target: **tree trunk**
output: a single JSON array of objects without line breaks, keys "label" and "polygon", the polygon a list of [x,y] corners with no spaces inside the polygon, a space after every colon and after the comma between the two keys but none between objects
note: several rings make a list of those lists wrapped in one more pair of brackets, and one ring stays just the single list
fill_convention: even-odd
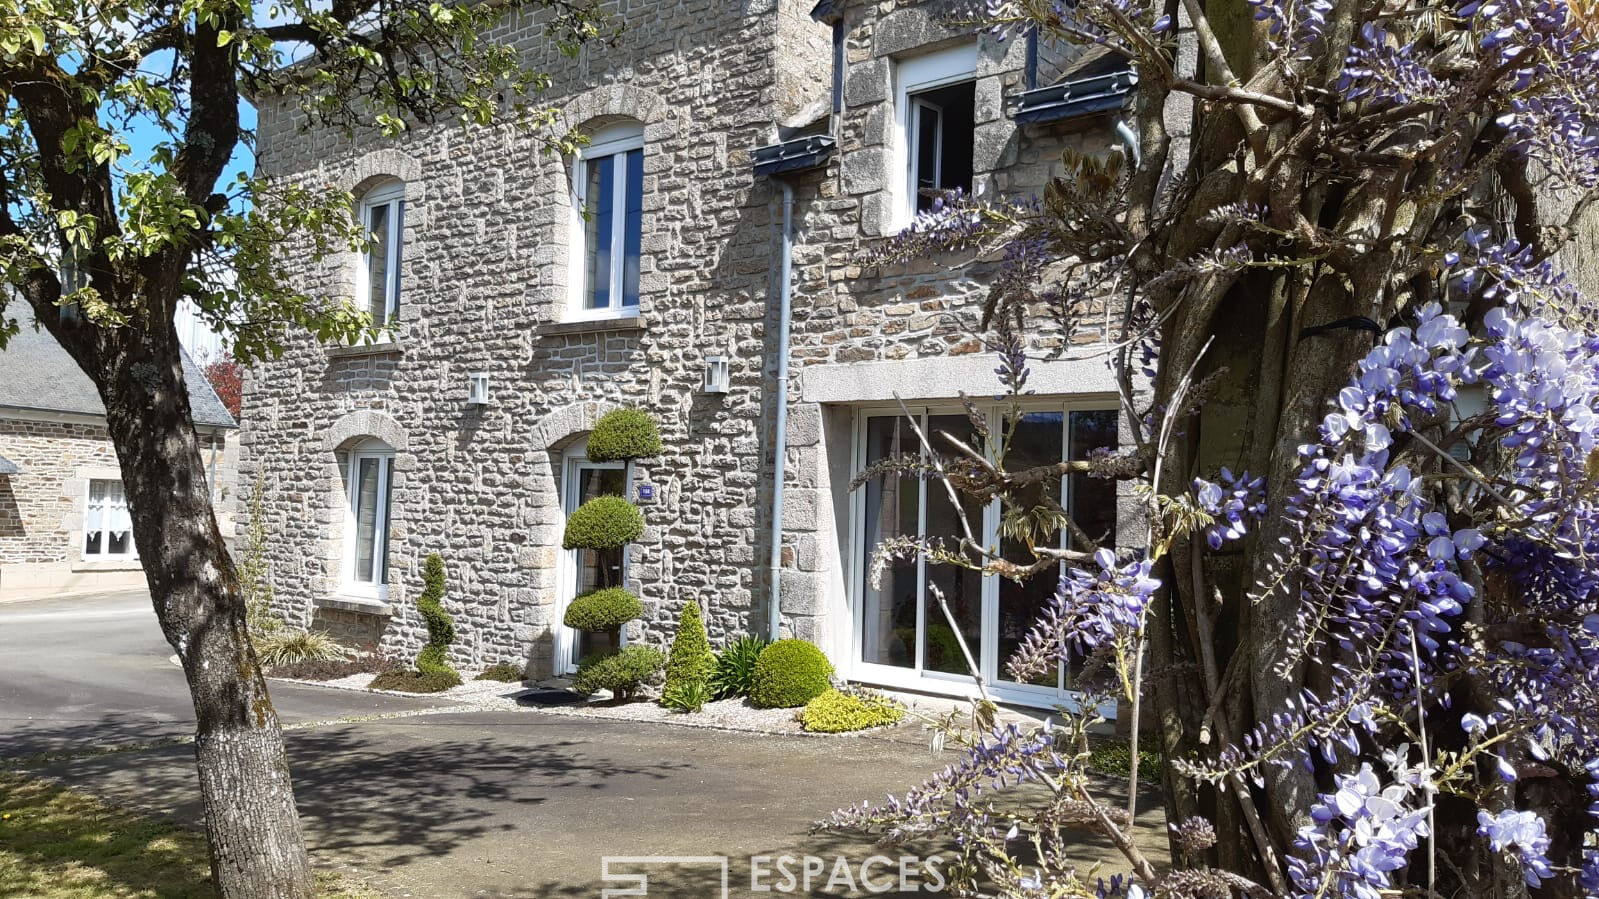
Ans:
[{"label": "tree trunk", "polygon": [[314,895],[313,879],[292,791],[280,724],[247,634],[245,601],[211,506],[210,489],[193,427],[179,349],[170,332],[154,335],[129,329],[120,330],[104,354],[105,370],[96,379],[106,406],[108,427],[119,456],[135,538],[158,619],[185,672],[196,713],[196,756],[214,879],[222,896],[256,899],[307,899]]}]

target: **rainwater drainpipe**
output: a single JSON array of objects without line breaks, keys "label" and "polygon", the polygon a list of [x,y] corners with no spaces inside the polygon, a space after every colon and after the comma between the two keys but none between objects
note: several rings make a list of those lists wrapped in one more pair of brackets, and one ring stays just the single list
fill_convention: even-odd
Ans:
[{"label": "rainwater drainpipe", "polygon": [[788,181],[777,179],[783,196],[782,243],[778,345],[777,350],[775,439],[774,444],[773,502],[771,532],[770,589],[768,636],[774,641],[780,638],[781,616],[780,610],[784,498],[786,467],[786,435],[791,305],[791,277],[793,190]]},{"label": "rainwater drainpipe", "polygon": [[1115,132],[1129,149],[1132,162],[1135,169],[1141,165],[1141,154],[1137,137],[1125,118],[1119,117],[1115,120],[1114,128]]}]

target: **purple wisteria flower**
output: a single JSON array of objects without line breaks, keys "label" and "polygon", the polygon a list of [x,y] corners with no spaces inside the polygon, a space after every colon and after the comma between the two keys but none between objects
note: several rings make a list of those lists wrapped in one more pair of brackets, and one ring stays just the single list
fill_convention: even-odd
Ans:
[{"label": "purple wisteria flower", "polygon": [[1216,523],[1206,529],[1206,540],[1212,550],[1220,549],[1226,542],[1241,539],[1247,531],[1248,525],[1266,513],[1268,507],[1265,501],[1265,477],[1251,478],[1247,471],[1236,476],[1225,466],[1220,472],[1217,483],[1195,478],[1192,485],[1198,506],[1216,519]]},{"label": "purple wisteria flower", "polygon": [[1151,575],[1153,563],[1145,558],[1122,563],[1110,549],[1100,549],[1094,554],[1095,570],[1069,569],[1045,611],[1006,666],[1011,675],[1022,682],[1054,669],[1056,664],[1075,652],[1086,652],[1102,646],[1140,639],[1144,630],[1144,612],[1162,583]]},{"label": "purple wisteria flower", "polygon": [[1524,881],[1530,887],[1539,887],[1543,878],[1552,877],[1554,872],[1547,856],[1550,845],[1543,819],[1532,811],[1509,809],[1496,814],[1481,810],[1478,814],[1478,833],[1487,837],[1495,852],[1513,851],[1521,864]]},{"label": "purple wisteria flower", "polygon": [[1288,863],[1297,896],[1316,897],[1331,895],[1360,899],[1380,899],[1391,886],[1392,873],[1408,865],[1410,854],[1428,833],[1427,821],[1429,809],[1419,772],[1400,770],[1393,781],[1385,785],[1369,763],[1363,763],[1358,772],[1335,777],[1336,792],[1322,795],[1311,811],[1312,824],[1302,828],[1294,844],[1302,852]]}]

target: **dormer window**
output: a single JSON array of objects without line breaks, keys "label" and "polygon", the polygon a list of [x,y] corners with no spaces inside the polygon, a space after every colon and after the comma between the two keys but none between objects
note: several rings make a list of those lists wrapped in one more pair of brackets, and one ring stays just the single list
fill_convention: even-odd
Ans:
[{"label": "dormer window", "polygon": [[918,213],[930,208],[937,194],[958,189],[970,193],[973,182],[976,47],[975,43],[901,60],[896,68],[896,155],[903,167],[904,178],[895,207],[896,226],[903,227]]}]

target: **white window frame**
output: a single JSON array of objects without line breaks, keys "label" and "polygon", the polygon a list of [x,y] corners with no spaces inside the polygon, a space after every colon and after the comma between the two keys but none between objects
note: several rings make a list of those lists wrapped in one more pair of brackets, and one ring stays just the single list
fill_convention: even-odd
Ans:
[{"label": "white window frame", "polygon": [[[594,133],[575,158],[571,175],[570,260],[568,320],[592,320],[636,317],[642,304],[642,289],[639,306],[623,306],[626,254],[625,250],[627,181],[624,156],[634,150],[643,150],[645,145],[642,124],[625,122],[605,127]],[[588,186],[587,163],[609,156],[619,157],[613,168],[613,215],[611,243],[609,306],[590,310],[585,305],[590,286],[587,282],[587,222],[583,214],[586,207]]]},{"label": "white window frame", "polygon": [[895,65],[895,94],[892,171],[900,173],[898,177],[889,179],[893,189],[891,229],[897,231],[909,225],[916,213],[917,188],[915,165],[918,136],[914,111],[913,95],[954,84],[975,80],[978,55],[977,43],[973,42],[900,60]]},{"label": "white window frame", "polygon": [[[404,213],[405,183],[396,179],[385,181],[367,192],[361,199],[358,213],[362,234],[369,234],[370,215],[375,208],[387,205],[392,207],[387,221],[386,248],[386,271],[388,275],[384,293],[385,320],[373,323],[386,334],[398,319],[402,279],[401,266],[403,259],[402,246],[404,238]],[[360,254],[355,293],[359,309],[370,311],[370,283],[371,249],[367,248]]]},{"label": "white window frame", "polygon": [[[106,525],[106,517],[109,513],[109,509],[103,510],[98,530],[102,533],[102,551],[98,553],[89,553],[87,546],[87,535],[97,528],[91,527],[92,501],[93,483],[98,482],[116,483],[122,487],[122,482],[116,478],[86,478],[84,485],[84,508],[83,527],[79,541],[79,554],[81,559],[86,562],[132,561],[138,558],[137,548],[132,534],[131,513],[126,552],[120,553],[109,552],[109,529]],[[123,504],[127,505],[126,489],[123,485]]]},{"label": "white window frame", "polygon": [[[847,647],[842,667],[848,678],[891,688],[976,698],[976,684],[969,675],[926,670],[921,636],[930,613],[924,597],[917,608],[917,640],[911,668],[864,661],[866,557],[873,547],[864,547],[866,528],[866,498],[864,489],[851,492],[848,554],[846,560],[849,640],[835,640],[835,645]],[[999,575],[984,576],[981,632],[989,638],[973,648],[990,694],[999,699],[1022,705],[1047,708],[1059,705],[1077,711],[1080,694],[1071,689],[1011,682],[996,676],[1005,660],[998,658]],[[1068,459],[1072,454],[1071,413],[1118,410],[1118,401],[1110,395],[1086,395],[1025,403],[1019,412],[1064,412],[1062,449]],[[875,460],[866,458],[868,420],[874,417],[905,415],[902,407],[873,404],[856,407],[852,454],[856,472]],[[980,521],[972,521],[980,540],[997,540],[1001,504],[997,498],[985,507]],[[967,414],[963,406],[937,401],[910,405],[920,427],[926,428],[927,416]],[[1009,405],[1003,402],[981,404],[991,433],[998,434]],[[927,490],[940,488],[928,485],[918,501],[918,529],[926,529]],[[927,580],[925,558],[917,558],[918,596]],[[1071,478],[1062,477],[1058,500],[1067,507]],[[1097,710],[1107,718],[1116,718],[1115,703],[1106,703]]]},{"label": "white window frame", "polygon": [[[391,485],[394,456],[392,449],[377,441],[368,441],[351,450],[345,463],[346,497],[345,510],[344,553],[340,594],[360,599],[386,601],[388,593],[387,570],[386,562],[392,505]],[[368,460],[376,460],[379,464],[376,495],[379,503],[374,520],[372,568],[366,575],[372,580],[363,581],[358,578],[356,569],[359,537],[357,510],[360,464]]]}]

